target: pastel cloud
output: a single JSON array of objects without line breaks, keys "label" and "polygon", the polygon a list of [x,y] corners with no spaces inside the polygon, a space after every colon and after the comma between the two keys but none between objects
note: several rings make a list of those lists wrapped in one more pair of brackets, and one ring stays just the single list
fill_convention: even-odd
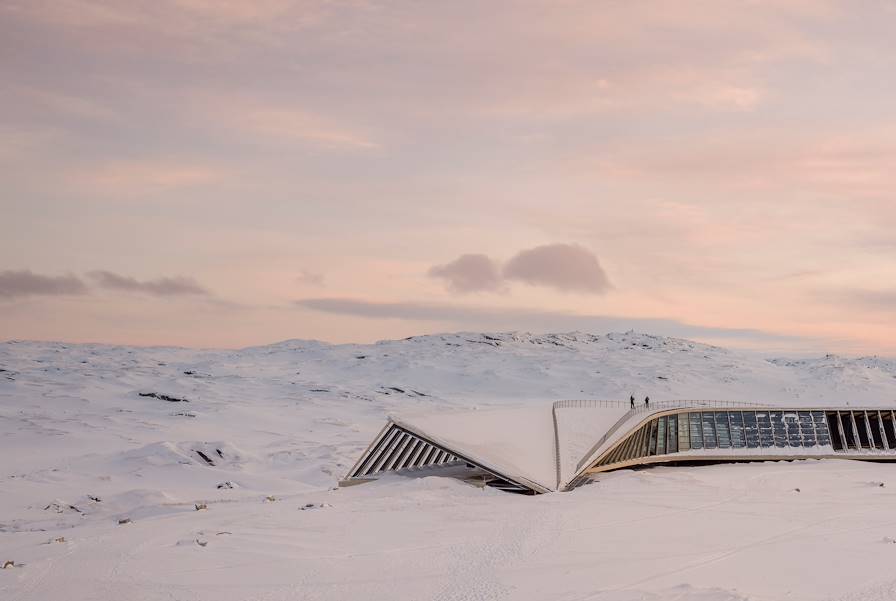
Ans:
[{"label": "pastel cloud", "polygon": [[156,279],[141,281],[129,276],[124,276],[108,271],[93,271],[88,275],[102,288],[118,291],[143,293],[158,296],[210,295],[209,291],[200,285],[192,278],[180,276],[176,277],[161,277]]},{"label": "pastel cloud", "polygon": [[505,278],[531,284],[551,287],[562,291],[596,293],[604,293],[612,287],[596,256],[582,246],[574,244],[549,244],[522,251],[510,259],[503,268],[503,274]]},{"label": "pastel cloud", "polygon": [[[399,317],[423,309],[400,305],[383,321],[348,313],[284,310],[295,288],[311,291],[325,272],[327,294],[401,304],[415,298],[443,304],[458,294],[489,294],[498,307],[474,319],[460,315],[450,324],[489,329],[508,313],[535,306],[551,313],[588,314],[599,294],[602,312],[734,328],[745,326],[818,336],[868,352],[896,351],[886,283],[894,280],[896,84],[889,61],[896,13],[879,3],[850,4],[841,0],[782,2],[675,2],[674,11],[622,2],[423,3],[203,0],[17,0],[0,4],[0,45],[3,70],[0,163],[4,193],[0,206],[0,256],[45,274],[7,279],[3,298],[35,298],[36,302],[4,303],[0,331],[10,336],[191,344],[255,344],[290,336],[346,342],[415,334],[423,322]],[[234,302],[197,317],[166,299],[198,299],[207,309],[224,297]],[[113,278],[81,275],[111,255],[116,258]],[[189,283],[126,275],[182,273],[197,277]],[[581,247],[530,248],[531,240],[577,241]],[[872,291],[826,298],[817,289]],[[566,321],[519,320],[537,327],[561,327]],[[66,300],[88,288],[97,293],[84,303]],[[472,258],[458,255],[471,247],[484,254]]]},{"label": "pastel cloud", "polygon": [[7,299],[14,299],[35,296],[56,296],[79,295],[87,293],[87,288],[82,280],[73,275],[49,276],[36,274],[28,270],[13,271],[8,270],[0,272],[0,298]]},{"label": "pastel cloud", "polygon": [[495,262],[485,254],[465,254],[447,264],[433,266],[428,273],[431,277],[440,278],[447,282],[449,289],[455,292],[464,293],[499,290],[502,284],[500,272]]},{"label": "pastel cloud", "polygon": [[377,148],[378,144],[359,132],[353,131],[322,116],[293,108],[285,108],[273,106],[260,106],[244,110],[234,121],[250,132],[262,136],[271,138],[304,140],[325,148],[364,149]]},{"label": "pastel cloud", "polygon": [[517,281],[536,286],[543,286],[566,292],[604,293],[612,287],[596,256],[579,244],[548,244],[521,251],[512,257],[500,268],[497,262],[484,254],[465,254],[450,263],[433,266],[428,272],[429,276],[445,280],[450,291],[461,293],[501,291],[506,281]]}]

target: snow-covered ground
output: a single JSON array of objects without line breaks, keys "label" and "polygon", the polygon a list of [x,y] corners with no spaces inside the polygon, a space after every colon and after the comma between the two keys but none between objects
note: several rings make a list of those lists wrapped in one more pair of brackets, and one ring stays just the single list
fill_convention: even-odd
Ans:
[{"label": "snow-covered ground", "polygon": [[577,334],[451,334],[357,346],[291,341],[236,352],[21,342],[0,343],[0,563],[16,562],[0,573],[0,600],[172,599],[222,601],[256,599],[558,599],[563,600],[896,599],[896,465],[833,461],[727,465],[614,472],[574,492],[522,497],[439,478],[393,479],[342,489],[333,488],[392,413],[539,405],[566,398],[705,398],[792,405],[838,404],[896,406],[896,361],[876,358],[769,359],[687,341],[631,333],[600,336]]}]

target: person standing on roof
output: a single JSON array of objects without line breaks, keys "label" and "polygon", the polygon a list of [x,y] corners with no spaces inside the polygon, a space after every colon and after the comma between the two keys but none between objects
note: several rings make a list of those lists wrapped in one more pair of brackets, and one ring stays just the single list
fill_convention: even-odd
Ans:
[{"label": "person standing on roof", "polygon": [[649,408],[649,400],[650,402],[649,396],[645,396],[645,401],[644,401],[646,409],[647,408]]},{"label": "person standing on roof", "polygon": [[630,397],[630,405],[633,410],[635,406],[635,398],[633,394]]}]

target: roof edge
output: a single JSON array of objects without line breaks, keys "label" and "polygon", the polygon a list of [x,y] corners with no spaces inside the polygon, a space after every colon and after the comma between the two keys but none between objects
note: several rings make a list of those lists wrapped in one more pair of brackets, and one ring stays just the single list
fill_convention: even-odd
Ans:
[{"label": "roof edge", "polygon": [[539,483],[517,473],[513,470],[495,464],[490,461],[479,458],[474,454],[462,449],[458,449],[456,445],[447,443],[442,439],[429,433],[397,416],[390,415],[388,419],[390,423],[402,428],[427,441],[449,450],[458,457],[487,471],[491,472],[500,477],[530,489],[538,493],[555,492],[555,488]]}]

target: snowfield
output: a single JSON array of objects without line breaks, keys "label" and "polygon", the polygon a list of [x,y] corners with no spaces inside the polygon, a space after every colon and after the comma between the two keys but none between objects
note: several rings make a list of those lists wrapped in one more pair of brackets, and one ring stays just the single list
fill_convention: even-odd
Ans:
[{"label": "snowfield", "polygon": [[0,600],[110,600],[488,600],[879,600],[896,598],[896,465],[834,460],[659,468],[601,474],[597,482],[570,492],[528,497],[477,488],[446,478],[392,478],[338,490],[336,484],[383,425],[387,414],[545,406],[557,399],[584,398],[718,399],[800,406],[827,404],[896,407],[896,362],[876,357],[768,358],[687,341],[633,333],[573,334],[447,334],[357,346],[294,341],[236,351],[16,342],[0,343],[0,567]]}]

